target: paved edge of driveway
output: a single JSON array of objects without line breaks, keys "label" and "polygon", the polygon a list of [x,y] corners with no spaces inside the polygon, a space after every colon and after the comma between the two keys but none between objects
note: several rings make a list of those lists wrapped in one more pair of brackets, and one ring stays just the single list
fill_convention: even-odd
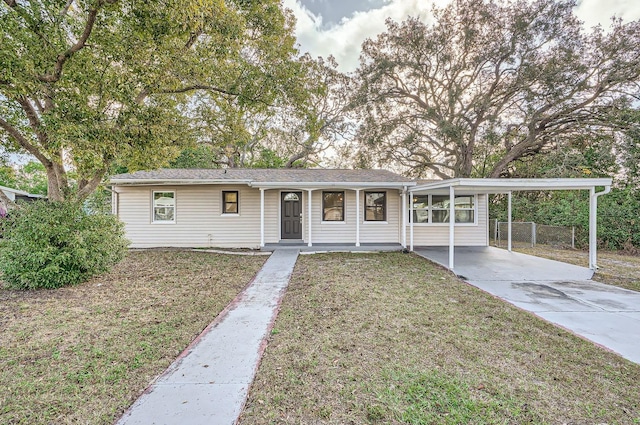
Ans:
[{"label": "paved edge of driveway", "polygon": [[252,281],[178,357],[163,374],[153,382],[116,423],[120,425],[149,424],[178,424],[182,425],[211,424],[235,424],[241,413],[272,329],[299,253],[297,249],[277,249],[268,259]]}]

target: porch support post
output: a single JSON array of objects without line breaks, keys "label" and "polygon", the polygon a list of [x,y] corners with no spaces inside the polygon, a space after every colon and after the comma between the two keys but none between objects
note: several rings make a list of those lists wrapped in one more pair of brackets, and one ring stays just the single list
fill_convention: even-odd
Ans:
[{"label": "porch support post", "polygon": [[448,267],[450,270],[454,270],[454,259],[455,237],[455,194],[454,187],[450,185],[449,190],[449,203],[450,201],[449,209],[450,207],[449,216],[449,254],[448,258],[449,262]]},{"label": "porch support post", "polygon": [[360,193],[360,189],[356,189],[356,239],[355,246],[358,247],[360,246]]},{"label": "porch support post", "polygon": [[512,252],[512,193],[510,190],[508,193],[508,247],[507,247],[509,252]]},{"label": "porch support post", "polygon": [[597,198],[610,192],[611,188],[610,186],[605,186],[603,191],[596,193],[594,186],[590,190],[589,220],[589,268],[595,271],[598,268],[597,263]]},{"label": "porch support post", "polygon": [[308,234],[308,246],[311,247],[312,245],[312,189],[308,189],[308,205],[307,212]]},{"label": "porch support post", "polygon": [[590,188],[589,221],[589,267],[592,271],[597,269],[597,199],[595,193],[595,187]]},{"label": "porch support post", "polygon": [[413,210],[414,206],[413,199],[413,192],[409,191],[410,213],[409,217],[410,235],[410,251],[414,251],[414,223]]},{"label": "porch support post", "polygon": [[406,189],[404,188],[403,187],[401,199],[402,205],[401,211],[402,213],[402,221],[401,219],[402,227],[402,246],[405,250],[407,246],[407,237],[406,226],[407,228],[406,219],[407,212],[406,203]]},{"label": "porch support post", "polygon": [[264,200],[265,194],[265,189],[260,187],[260,247],[264,249],[265,243],[265,204]]}]

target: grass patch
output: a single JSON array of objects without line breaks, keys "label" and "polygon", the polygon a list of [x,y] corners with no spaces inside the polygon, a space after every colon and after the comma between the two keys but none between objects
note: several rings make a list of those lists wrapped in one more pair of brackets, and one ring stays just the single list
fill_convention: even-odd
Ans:
[{"label": "grass patch", "polygon": [[334,254],[303,256],[299,258],[272,335],[241,419],[241,424],[289,423],[294,424],[375,424],[379,423],[446,424],[598,423],[619,424],[640,423],[640,402],[637,396],[637,383],[640,379],[639,366],[496,299],[462,282],[443,269],[417,256],[398,253],[379,254]]},{"label": "grass patch", "polygon": [[265,257],[233,256],[175,250],[130,251],[126,258],[109,273],[81,285],[54,290],[20,291],[0,290],[0,389],[0,423],[31,424],[69,423],[110,424],[137,398],[154,377],[161,373],[190,342],[198,335],[253,277],[265,261]]},{"label": "grass patch", "polygon": [[[640,291],[640,256],[625,254],[613,251],[598,250],[597,257],[597,263],[599,267],[592,280],[632,290]],[[579,250],[569,249],[563,249],[545,245],[538,245],[535,247],[514,247],[513,250],[527,254],[586,267],[589,265],[589,257],[588,252]]]}]

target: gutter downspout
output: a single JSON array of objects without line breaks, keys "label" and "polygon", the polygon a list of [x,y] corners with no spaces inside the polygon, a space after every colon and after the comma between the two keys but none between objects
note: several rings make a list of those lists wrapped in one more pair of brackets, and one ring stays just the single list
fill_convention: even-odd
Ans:
[{"label": "gutter downspout", "polygon": [[589,224],[589,268],[594,271],[598,269],[597,262],[597,203],[598,197],[610,193],[611,187],[606,185],[604,190],[600,192],[595,193],[595,187],[590,188]]}]

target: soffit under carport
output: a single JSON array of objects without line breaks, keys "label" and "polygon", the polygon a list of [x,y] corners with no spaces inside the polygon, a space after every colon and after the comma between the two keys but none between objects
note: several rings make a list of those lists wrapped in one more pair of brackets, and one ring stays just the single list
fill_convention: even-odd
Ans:
[{"label": "soffit under carport", "polygon": [[417,185],[409,190],[415,194],[449,194],[449,187],[453,187],[456,194],[476,194],[480,193],[491,194],[506,193],[512,191],[568,190],[587,190],[598,187],[610,187],[612,183],[612,179],[608,178],[564,178],[542,179],[489,179],[457,178]]}]

